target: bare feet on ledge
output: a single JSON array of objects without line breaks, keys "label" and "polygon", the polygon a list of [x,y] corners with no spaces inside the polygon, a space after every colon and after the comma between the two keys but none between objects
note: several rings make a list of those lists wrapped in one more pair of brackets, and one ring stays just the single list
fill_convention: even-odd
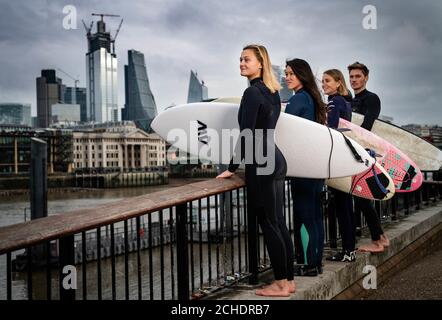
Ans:
[{"label": "bare feet on ledge", "polygon": [[293,280],[289,281],[288,282],[289,288],[289,292],[292,293],[294,293],[296,289],[295,281]]},{"label": "bare feet on ledge", "polygon": [[384,247],[381,242],[381,240],[376,240],[378,241],[372,241],[372,243],[367,245],[363,245],[358,248],[359,253],[360,252],[364,252],[379,253],[384,251]]},{"label": "bare feet on ledge", "polygon": [[271,284],[255,291],[255,294],[259,296],[276,297],[289,297],[292,289],[294,293],[294,280],[293,282],[293,286],[291,286],[287,280],[276,280]]},{"label": "bare feet on ledge", "polygon": [[380,242],[383,246],[384,247],[388,247],[390,244],[390,242],[386,235],[387,234],[382,234],[380,237]]}]

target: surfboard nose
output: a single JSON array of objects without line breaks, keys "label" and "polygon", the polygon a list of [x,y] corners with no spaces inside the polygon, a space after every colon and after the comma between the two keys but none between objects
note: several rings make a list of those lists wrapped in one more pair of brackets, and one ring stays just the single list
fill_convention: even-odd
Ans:
[{"label": "surfboard nose", "polygon": [[166,111],[161,111],[163,112],[158,113],[156,117],[155,116],[151,123],[151,127],[153,130],[154,131],[163,138],[165,138],[162,134],[164,131],[165,115]]},{"label": "surfboard nose", "polygon": [[158,121],[159,115],[158,115],[152,120],[151,124],[151,128],[158,134],[160,133],[157,132],[158,128]]}]

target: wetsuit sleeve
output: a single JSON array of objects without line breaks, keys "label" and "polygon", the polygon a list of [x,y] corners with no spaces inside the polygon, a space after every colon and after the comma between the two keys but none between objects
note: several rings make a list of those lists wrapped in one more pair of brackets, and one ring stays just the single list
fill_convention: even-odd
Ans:
[{"label": "wetsuit sleeve", "polygon": [[286,107],[285,112],[293,115],[303,117],[308,109],[308,102],[302,94],[293,95]]},{"label": "wetsuit sleeve", "polygon": [[370,131],[372,129],[374,122],[378,117],[380,113],[381,106],[380,105],[380,100],[378,96],[373,94],[364,100],[364,104],[366,104],[367,110],[365,115],[364,120],[360,127],[362,127]]},{"label": "wetsuit sleeve", "polygon": [[[261,103],[261,99],[260,98],[261,94],[258,88],[251,86],[245,90],[242,100],[239,121],[240,130],[241,132],[245,129],[249,129],[253,131],[255,129],[257,117],[258,115]],[[245,140],[240,138],[236,143],[235,152],[240,145],[240,150],[241,156],[240,158],[242,162],[245,157]],[[234,163],[234,157],[232,157],[228,169],[231,172],[235,172],[239,166],[239,163]]]},{"label": "wetsuit sleeve", "polygon": [[330,128],[338,128],[339,122],[339,109],[337,104],[335,100],[333,99],[328,103],[327,110],[328,108],[327,115],[327,123]]}]

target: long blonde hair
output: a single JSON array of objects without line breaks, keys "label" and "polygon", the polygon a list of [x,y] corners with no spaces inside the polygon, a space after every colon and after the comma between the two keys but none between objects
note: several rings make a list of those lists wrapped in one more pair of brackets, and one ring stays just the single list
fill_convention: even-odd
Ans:
[{"label": "long blonde hair", "polygon": [[255,55],[262,66],[262,70],[261,74],[264,83],[269,90],[274,93],[280,90],[281,86],[279,82],[276,78],[273,72],[272,65],[267,50],[264,46],[257,44],[251,44],[244,47],[243,50],[252,50],[255,54]]},{"label": "long blonde hair", "polygon": [[329,69],[324,72],[324,74],[326,74],[332,77],[335,81],[340,83],[340,85],[337,90],[339,94],[340,95],[345,97],[346,96],[349,94],[349,91],[346,85],[345,79],[341,71],[337,69]]}]

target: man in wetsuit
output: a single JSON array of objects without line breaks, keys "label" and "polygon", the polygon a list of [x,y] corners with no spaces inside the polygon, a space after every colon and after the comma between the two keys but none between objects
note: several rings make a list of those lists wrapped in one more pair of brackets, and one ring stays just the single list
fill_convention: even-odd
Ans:
[{"label": "man in wetsuit", "polygon": [[[369,77],[369,70],[363,63],[356,62],[348,66],[351,87],[354,90],[355,96],[352,102],[352,107],[353,111],[364,115],[364,121],[360,126],[370,131],[371,131],[375,120],[377,119],[380,113],[381,105],[379,97],[374,93],[367,90],[366,87]],[[354,197],[355,208],[357,213],[359,210],[363,213],[371,234],[372,243],[368,245],[360,246],[358,251],[375,252],[383,252],[385,247],[389,246],[389,241],[382,229],[378,215],[371,200]]]}]

